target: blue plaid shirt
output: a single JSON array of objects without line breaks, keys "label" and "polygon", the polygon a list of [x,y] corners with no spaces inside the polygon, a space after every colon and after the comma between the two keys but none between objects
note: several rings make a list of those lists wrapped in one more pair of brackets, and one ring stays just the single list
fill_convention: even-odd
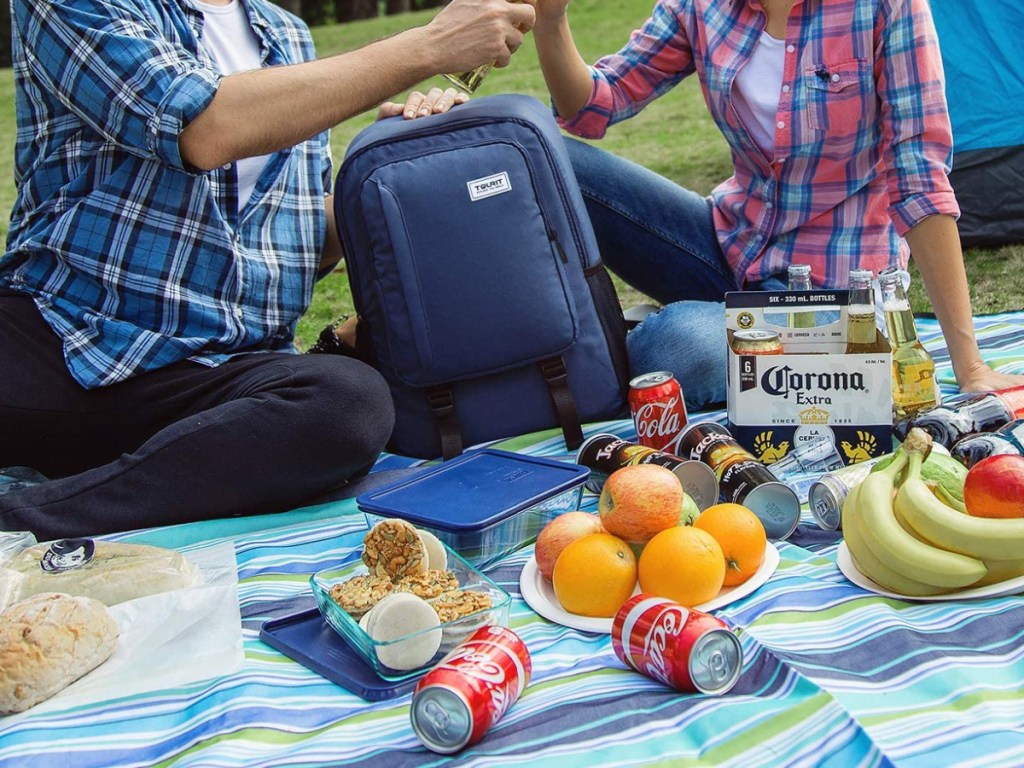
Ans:
[{"label": "blue plaid shirt", "polygon": [[[235,164],[204,173],[186,166],[179,153],[178,135],[212,100],[220,79],[216,64],[200,44],[203,15],[181,0],[14,0],[13,47],[18,127],[15,166],[18,190],[5,253],[0,262],[0,286],[31,295],[48,323],[62,339],[69,372],[86,388],[104,386],[187,358],[214,366],[235,353],[268,350],[292,351],[295,325],[309,303],[326,232],[325,198],[332,176],[327,133],[272,155],[247,204],[238,211]],[[245,0],[245,7],[260,44],[263,67],[313,59],[311,34],[302,22],[266,0]]]}]

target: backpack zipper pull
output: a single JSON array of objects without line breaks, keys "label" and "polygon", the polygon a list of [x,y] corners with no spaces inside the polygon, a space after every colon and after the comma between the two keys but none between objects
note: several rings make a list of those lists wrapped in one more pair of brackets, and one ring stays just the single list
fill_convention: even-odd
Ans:
[{"label": "backpack zipper pull", "polygon": [[563,263],[568,264],[568,257],[561,243],[555,230],[549,230],[548,233],[549,240],[553,243]]}]

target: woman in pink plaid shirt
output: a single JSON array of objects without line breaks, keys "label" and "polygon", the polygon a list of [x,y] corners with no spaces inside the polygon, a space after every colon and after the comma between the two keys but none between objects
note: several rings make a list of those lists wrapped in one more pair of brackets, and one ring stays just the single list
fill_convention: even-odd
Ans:
[{"label": "woman in pink plaid shirt", "polygon": [[630,284],[666,306],[629,334],[629,351],[634,372],[670,369],[682,380],[689,408],[698,408],[725,400],[726,347],[722,298],[726,290],[783,289],[789,264],[810,264],[814,287],[844,287],[851,269],[905,268],[912,252],[947,342],[958,383],[962,391],[981,391],[1024,383],[1024,377],[995,372],[981,358],[975,338],[965,269],[955,221],[960,212],[948,180],[952,143],[938,43],[927,0],[659,0],[650,18],[621,51],[587,67],[574,45],[567,16],[568,0],[537,0],[535,39],[544,76],[563,128],[583,138],[601,138],[609,125],[630,117],[695,71],[714,119],[731,147],[734,173],[705,199],[641,167],[582,142],[568,141],[574,165],[607,265]]}]

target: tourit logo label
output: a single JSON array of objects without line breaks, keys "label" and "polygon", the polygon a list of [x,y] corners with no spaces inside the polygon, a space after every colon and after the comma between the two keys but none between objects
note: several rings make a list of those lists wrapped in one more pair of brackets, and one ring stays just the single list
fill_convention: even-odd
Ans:
[{"label": "tourit logo label", "polygon": [[863,372],[857,371],[836,371],[802,372],[796,371],[788,366],[773,366],[764,372],[761,378],[761,387],[766,394],[793,400],[799,404],[828,404],[832,403],[831,394],[866,391]]},{"label": "tourit logo label", "polygon": [[467,185],[471,200],[476,201],[496,195],[505,193],[511,191],[511,183],[507,172],[500,173],[467,182]]}]

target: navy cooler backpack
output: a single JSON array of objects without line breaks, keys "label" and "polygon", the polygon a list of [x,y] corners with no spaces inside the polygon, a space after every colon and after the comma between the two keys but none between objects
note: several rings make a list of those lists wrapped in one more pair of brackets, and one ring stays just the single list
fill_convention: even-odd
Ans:
[{"label": "navy cooler backpack", "polygon": [[426,458],[456,456],[464,446],[561,426],[570,451],[582,442],[580,423],[623,416],[628,383],[624,321],[613,284],[600,261],[594,235],[551,110],[536,99],[516,94],[478,98],[445,114],[412,120],[393,118],[374,123],[354,138],[338,174],[334,205],[354,302],[360,318],[358,342],[362,356],[372,362],[389,383],[396,409],[396,425],[388,446],[393,453]]}]

